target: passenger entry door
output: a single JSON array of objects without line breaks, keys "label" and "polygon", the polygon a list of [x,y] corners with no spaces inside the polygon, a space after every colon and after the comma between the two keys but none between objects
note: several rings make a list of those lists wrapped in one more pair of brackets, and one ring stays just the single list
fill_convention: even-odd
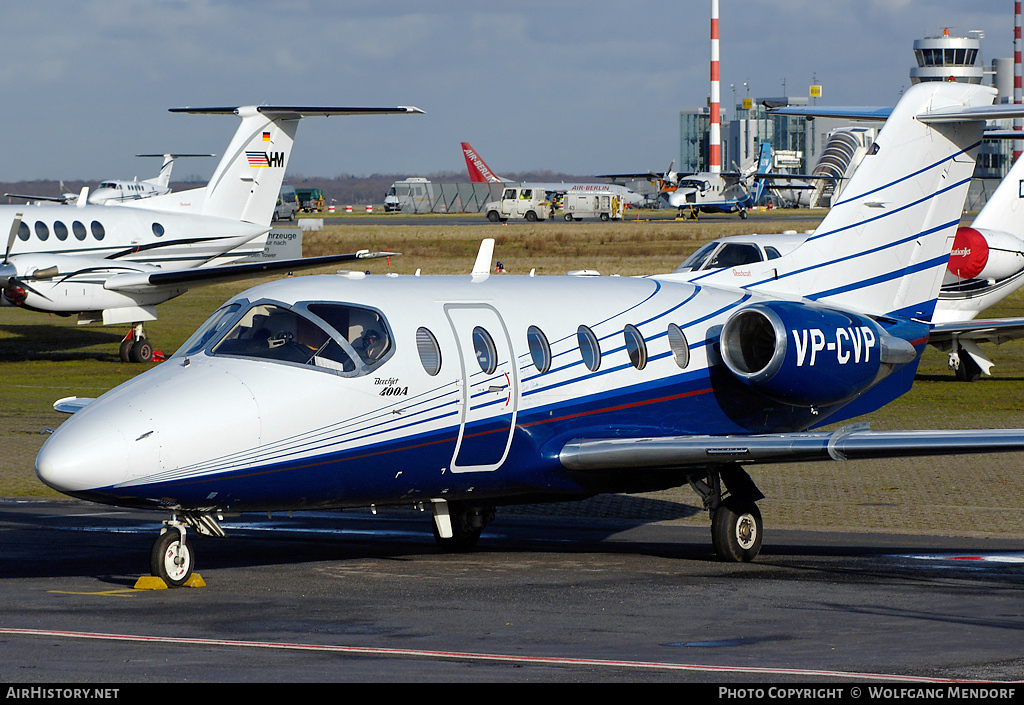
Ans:
[{"label": "passenger entry door", "polygon": [[451,467],[452,472],[491,471],[499,468],[508,456],[516,420],[518,397],[518,378],[511,338],[499,313],[489,304],[469,304],[454,303],[445,305],[444,309],[453,331],[459,353],[461,376],[461,420]]}]

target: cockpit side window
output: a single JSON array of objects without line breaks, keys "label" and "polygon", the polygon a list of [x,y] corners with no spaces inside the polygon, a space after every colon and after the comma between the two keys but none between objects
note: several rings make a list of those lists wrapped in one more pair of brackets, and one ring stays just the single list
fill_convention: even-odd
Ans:
[{"label": "cockpit side window", "polygon": [[758,262],[762,260],[761,252],[757,246],[752,244],[725,244],[709,264],[707,268],[710,269],[738,266]]},{"label": "cockpit side window", "polygon": [[386,322],[381,314],[371,309],[342,304],[314,303],[306,306],[307,310],[327,323],[352,347],[366,368],[371,369],[382,363],[392,348],[392,342]]},{"label": "cockpit side window", "polygon": [[212,349],[212,354],[258,358],[328,369],[348,375],[358,373],[357,365],[352,356],[343,346],[318,324],[293,310],[269,303],[260,303],[251,307],[234,325],[231,329]]}]

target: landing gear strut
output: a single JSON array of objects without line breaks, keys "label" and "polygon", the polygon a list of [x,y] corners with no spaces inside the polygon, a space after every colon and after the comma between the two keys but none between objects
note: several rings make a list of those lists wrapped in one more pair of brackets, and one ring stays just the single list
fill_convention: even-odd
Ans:
[{"label": "landing gear strut", "polygon": [[[710,469],[705,477],[691,478],[690,485],[701,497],[710,515],[712,545],[717,555],[721,560],[733,562],[748,562],[754,560],[760,551],[763,535],[763,522],[756,502],[764,497],[748,474],[741,467],[729,465]],[[723,496],[723,480],[728,491],[727,495]]]}]

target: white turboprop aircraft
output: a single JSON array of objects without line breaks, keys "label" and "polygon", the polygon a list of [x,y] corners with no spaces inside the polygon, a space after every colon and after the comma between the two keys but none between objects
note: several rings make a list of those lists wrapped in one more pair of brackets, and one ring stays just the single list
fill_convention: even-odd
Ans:
[{"label": "white turboprop aircraft", "polygon": [[[646,200],[644,196],[622,185],[610,183],[592,182],[521,182],[521,186],[539,189],[552,192],[590,194],[607,194],[621,197],[626,204],[637,207],[643,205]],[[478,183],[515,183],[508,179],[498,176],[493,172],[468,142],[462,142],[461,146],[467,166],[471,182]]]},{"label": "white turboprop aircraft", "polygon": [[78,315],[80,323],[134,324],[121,347],[122,360],[147,361],[153,352],[141,324],[156,318],[155,306],[205,282],[221,281],[273,271],[292,271],[356,258],[352,254],[302,260],[281,260],[245,265],[207,266],[270,230],[270,225],[299,120],[307,116],[422,113],[412,107],[376,108],[260,106],[256,107],[171,110],[199,114],[235,114],[241,119],[234,137],[206,187],[119,203],[115,206],[87,204],[84,198],[76,205],[0,206],[0,232],[11,231],[0,270],[1,304],[61,315]]},{"label": "white turboprop aircraft", "polygon": [[907,90],[877,139],[878,151],[866,159],[813,235],[787,256],[751,265],[746,289],[721,270],[698,285],[666,275],[639,278],[493,275],[490,247],[482,247],[471,276],[308,276],[262,284],[229,300],[167,361],[96,399],[62,399],[54,408],[76,412],[47,439],[36,459],[37,476],[60,493],[111,505],[154,509],[171,514],[151,553],[151,571],[172,586],[186,583],[196,564],[189,533],[224,535],[219,520],[236,512],[413,504],[432,507],[436,537],[443,547],[470,548],[498,505],[585,498],[603,492],[638,492],[691,484],[710,512],[713,548],[725,560],[752,560],[763,542],[758,490],[744,464],[1024,450],[1024,429],[872,432],[857,425],[829,433],[811,429],[875,410],[909,390],[922,351],[986,118],[1014,113],[1009,106],[991,106],[994,90],[974,84],[920,83]]},{"label": "white turboprop aircraft", "polygon": [[186,157],[212,157],[214,154],[140,154],[136,157],[163,157],[163,163],[156,177],[141,181],[134,179],[130,181],[122,180],[104,180],[91,193],[85,188],[80,194],[66,193],[55,197],[8,193],[4,193],[5,197],[25,199],[31,202],[48,201],[75,205],[80,199],[93,205],[113,204],[170,193],[170,177],[175,159]]},{"label": "white turboprop aircraft", "polygon": [[134,200],[170,193],[170,178],[174,162],[177,158],[194,157],[213,157],[213,154],[141,154],[137,157],[162,157],[163,161],[158,175],[154,178],[141,181],[135,179],[130,181],[116,180],[103,181],[88,197],[88,202],[95,205],[119,203]]}]

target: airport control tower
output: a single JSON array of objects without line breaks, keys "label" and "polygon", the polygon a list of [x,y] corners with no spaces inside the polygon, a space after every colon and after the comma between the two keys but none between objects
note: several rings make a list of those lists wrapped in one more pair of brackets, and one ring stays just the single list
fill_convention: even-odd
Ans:
[{"label": "airport control tower", "polygon": [[947,27],[940,36],[928,37],[914,41],[914,52],[918,65],[910,70],[910,77],[913,84],[929,81],[952,81],[981,84],[984,74],[983,68],[978,61],[981,51],[981,39],[985,36],[979,31],[970,31],[966,37],[951,36]]}]

